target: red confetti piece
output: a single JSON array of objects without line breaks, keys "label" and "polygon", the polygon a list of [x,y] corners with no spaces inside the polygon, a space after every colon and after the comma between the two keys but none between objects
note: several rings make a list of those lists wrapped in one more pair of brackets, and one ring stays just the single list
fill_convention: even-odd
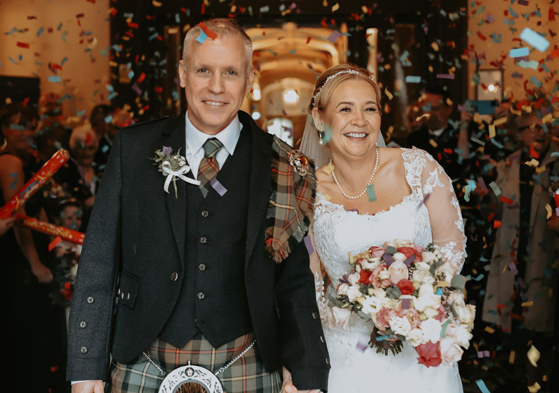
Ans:
[{"label": "red confetti piece", "polygon": [[49,244],[48,248],[49,252],[53,250],[58,244],[62,242],[62,238],[59,236],[58,236]]},{"label": "red confetti piece", "polygon": [[214,40],[217,38],[217,34],[209,29],[204,23],[200,22],[199,25],[206,35],[213,40]]},{"label": "red confetti piece", "polygon": [[137,23],[129,22],[128,25],[130,28],[135,28],[137,29],[139,27]]},{"label": "red confetti piece", "polygon": [[201,8],[201,14],[204,15],[205,13],[205,3],[202,3]]},{"label": "red confetti piece", "polygon": [[531,156],[535,158],[536,159],[537,159],[541,156],[540,155],[534,148],[532,144],[530,147],[530,152]]},{"label": "red confetti piece", "polygon": [[91,141],[93,137],[92,133],[88,132],[86,135],[86,137],[84,141],[85,144],[87,145]]},{"label": "red confetti piece", "polygon": [[326,21],[326,17],[324,17],[321,22],[321,24],[324,28],[328,28],[327,22]]},{"label": "red confetti piece", "polygon": [[496,229],[501,227],[501,222],[500,220],[496,220],[495,219],[493,228]]},{"label": "red confetti piece", "polygon": [[306,42],[307,45],[311,40],[313,38],[310,36],[308,36]]},{"label": "red confetti piece", "polygon": [[553,97],[552,100],[553,103],[559,103],[559,97]]},{"label": "red confetti piece", "polygon": [[113,7],[111,9],[111,15],[114,17],[118,12],[118,10]]},{"label": "red confetti piece", "polygon": [[550,7],[548,15],[550,21],[555,21],[555,13],[553,7]]},{"label": "red confetti piece", "polygon": [[554,58],[559,58],[559,49],[554,49],[551,54],[551,57]]},{"label": "red confetti piece", "polygon": [[146,76],[145,73],[141,72],[143,73],[138,77],[137,81],[141,83],[141,82],[145,80]]},{"label": "red confetti piece", "polygon": [[497,306],[497,310],[498,308],[499,310],[503,308],[507,308],[509,306],[502,304],[498,304]]},{"label": "red confetti piece", "polygon": [[478,31],[477,33],[478,37],[484,41],[488,38],[480,32]]},{"label": "red confetti piece", "polygon": [[50,369],[51,372],[56,372],[58,369],[58,367],[56,366],[52,366]]},{"label": "red confetti piece", "polygon": [[502,196],[500,200],[504,203],[509,205],[513,205],[514,201],[511,199],[507,197]]},{"label": "red confetti piece", "polygon": [[29,43],[17,42],[16,44],[17,46],[22,48],[29,49]]},{"label": "red confetti piece", "polygon": [[537,111],[543,102],[545,100],[542,98],[540,98],[536,103],[535,105],[534,103],[534,107]]}]

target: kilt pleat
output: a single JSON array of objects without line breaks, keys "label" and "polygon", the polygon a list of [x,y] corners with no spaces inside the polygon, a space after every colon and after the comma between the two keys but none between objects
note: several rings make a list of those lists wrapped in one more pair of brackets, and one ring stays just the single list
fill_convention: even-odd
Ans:
[{"label": "kilt pleat", "polygon": [[[218,348],[214,348],[201,334],[197,334],[184,348],[178,348],[158,338],[145,351],[156,364],[167,373],[190,362],[194,365],[201,366],[215,373],[243,351],[255,339],[252,333],[240,337]],[[279,393],[281,389],[281,378],[279,372],[270,372],[264,367],[256,344],[239,359],[218,376],[226,393]],[[128,364],[123,364],[113,360],[111,364],[111,380],[106,385],[106,391],[113,393],[157,393],[164,377],[154,365],[142,355],[135,362]]]}]

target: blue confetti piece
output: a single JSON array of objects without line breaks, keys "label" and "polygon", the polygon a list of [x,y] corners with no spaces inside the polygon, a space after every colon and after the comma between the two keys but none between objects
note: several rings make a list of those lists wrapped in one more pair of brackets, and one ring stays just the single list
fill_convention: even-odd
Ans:
[{"label": "blue confetti piece", "polygon": [[476,383],[481,391],[483,393],[491,393],[485,384],[483,380],[479,379],[481,380],[477,380]]},{"label": "blue confetti piece", "polygon": [[515,22],[514,20],[509,20],[511,19],[504,18],[503,23],[507,25],[512,26],[516,23]]},{"label": "blue confetti piece", "polygon": [[504,146],[500,143],[498,142],[493,138],[491,138],[491,141],[493,144],[494,145],[500,149],[503,149]]},{"label": "blue confetti piece", "polygon": [[542,86],[542,82],[540,82],[534,75],[532,76],[531,76],[529,80],[530,80],[531,83],[538,87],[541,87]]},{"label": "blue confetti piece", "polygon": [[77,112],[77,116],[81,116],[80,117],[84,115],[85,113],[85,109],[81,111],[79,111]]},{"label": "blue confetti piece", "polygon": [[59,31],[60,31],[63,25],[62,21],[58,26],[57,29]]},{"label": "blue confetti piece", "polygon": [[63,66],[68,59],[68,57],[64,57],[61,62],[61,66]]},{"label": "blue confetti piece", "polygon": [[108,149],[109,151],[109,147],[108,145],[104,145],[101,149],[101,150],[103,153],[107,153]]},{"label": "blue confetti piece", "polygon": [[105,123],[111,123],[113,119],[113,116],[112,115],[108,115],[108,116],[104,118]]},{"label": "blue confetti piece", "polygon": [[44,32],[44,28],[42,27],[37,31],[36,36],[38,37]]},{"label": "blue confetti piece", "polygon": [[549,41],[543,37],[539,34],[529,28],[525,28],[521,34],[520,37],[522,40],[535,47],[541,52],[546,51],[549,46]]},{"label": "blue confetti piece", "polygon": [[195,40],[201,44],[203,44],[207,38],[207,36],[205,32],[201,29],[200,32],[199,36]]},{"label": "blue confetti piece", "polygon": [[113,92],[107,96],[108,101],[109,100],[110,100],[117,96],[116,92]]},{"label": "blue confetti piece", "polygon": [[61,81],[61,77],[59,76],[49,76],[48,79],[49,83],[50,82],[60,83]]},{"label": "blue confetti piece", "polygon": [[406,76],[405,81],[407,83],[421,83],[421,77],[419,76]]},{"label": "blue confetti piece", "polygon": [[509,53],[509,56],[512,58],[529,56],[529,48],[527,47],[523,47],[521,48],[515,49],[511,49]]},{"label": "blue confetti piece", "polygon": [[131,79],[134,77],[134,71],[132,70],[130,70],[128,74],[128,78]]}]

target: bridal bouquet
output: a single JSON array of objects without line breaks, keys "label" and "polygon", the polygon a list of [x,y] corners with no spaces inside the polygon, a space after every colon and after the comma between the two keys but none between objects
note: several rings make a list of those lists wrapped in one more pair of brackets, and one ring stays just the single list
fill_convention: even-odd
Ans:
[{"label": "bridal bouquet", "polygon": [[408,341],[418,353],[418,362],[428,367],[436,367],[442,363],[450,365],[460,360],[463,353],[462,347],[468,349],[475,315],[475,306],[465,304],[464,293],[465,278],[459,275],[453,276],[437,269],[444,264],[444,257],[440,249],[432,243],[425,248],[405,240],[397,240],[392,242],[387,242],[381,247],[374,246],[356,256],[349,255],[349,262],[353,268],[340,279],[336,296],[330,302],[335,314],[350,314],[352,310],[365,320],[372,320],[374,325],[369,344],[379,352],[398,354],[401,350],[404,341]]}]

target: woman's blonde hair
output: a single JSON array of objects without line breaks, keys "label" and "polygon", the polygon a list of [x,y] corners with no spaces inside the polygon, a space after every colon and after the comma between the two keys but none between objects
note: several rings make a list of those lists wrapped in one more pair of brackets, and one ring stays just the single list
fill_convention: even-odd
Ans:
[{"label": "woman's blonde hair", "polygon": [[319,110],[324,110],[330,101],[332,94],[336,87],[347,80],[357,79],[365,81],[371,85],[376,93],[379,110],[382,114],[381,99],[381,92],[379,86],[368,71],[352,64],[339,64],[341,65],[334,66],[325,71],[318,79],[313,90],[313,98],[309,105],[309,111],[312,111],[315,107]]}]

